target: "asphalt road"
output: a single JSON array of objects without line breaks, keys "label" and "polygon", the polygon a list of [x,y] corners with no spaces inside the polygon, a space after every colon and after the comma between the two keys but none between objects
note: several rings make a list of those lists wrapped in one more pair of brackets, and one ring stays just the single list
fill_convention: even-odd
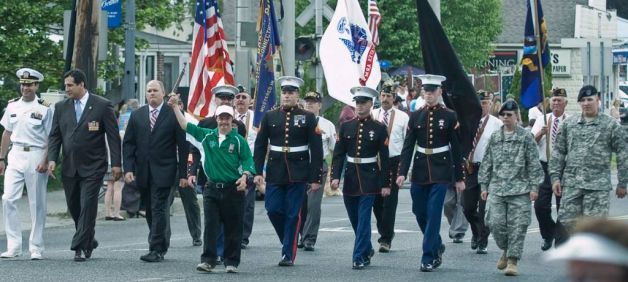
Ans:
[{"label": "asphalt road", "polygon": [[[170,250],[162,263],[147,263],[140,261],[139,257],[147,252],[147,228],[143,219],[130,219],[124,222],[97,221],[96,236],[100,243],[91,260],[82,263],[72,262],[73,254],[69,249],[74,227],[68,225],[46,229],[45,237],[46,249],[44,253],[45,261],[28,261],[27,242],[23,243],[25,255],[14,259],[0,259],[0,281],[197,281],[218,279],[228,281],[455,281],[504,281],[505,277],[494,267],[500,253],[491,237],[489,244],[489,253],[485,255],[475,254],[470,248],[470,229],[463,244],[453,244],[450,239],[445,240],[447,249],[442,267],[431,273],[419,272],[421,235],[411,210],[409,192],[406,188],[400,192],[400,196],[396,226],[397,234],[393,242],[392,252],[387,254],[376,253],[371,266],[361,271],[351,270],[351,256],[354,238],[341,197],[324,198],[323,203],[323,213],[320,233],[315,252],[298,252],[295,267],[278,267],[277,263],[280,259],[280,244],[265,213],[263,202],[257,202],[255,223],[250,248],[243,251],[239,274],[215,273],[211,274],[199,273],[194,269],[200,258],[201,248],[192,245],[183,214],[178,212],[172,217],[173,233]],[[525,252],[519,264],[520,276],[507,279],[515,281],[564,281],[564,264],[545,262],[540,248],[541,239],[534,215],[525,241]],[[619,200],[613,195],[610,217],[628,222],[628,200]],[[444,217],[440,234],[446,239],[448,225]],[[4,250],[6,245],[5,235],[0,237],[0,249]],[[373,222],[374,233],[372,239],[375,249],[377,236]],[[25,242],[29,233],[24,232]]]}]

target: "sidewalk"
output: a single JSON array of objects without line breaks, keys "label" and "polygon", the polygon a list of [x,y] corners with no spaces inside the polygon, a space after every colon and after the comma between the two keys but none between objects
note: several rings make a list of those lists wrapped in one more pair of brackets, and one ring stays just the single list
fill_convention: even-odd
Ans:
[{"label": "sidewalk", "polygon": [[[50,192],[47,195],[47,215],[45,228],[73,225],[74,223],[67,210],[65,195],[63,190],[56,191]],[[21,226],[22,230],[30,230],[30,213],[28,205],[28,196],[24,194],[18,202],[18,211],[21,222]],[[172,207],[171,212],[175,215],[184,214],[184,212],[180,198],[175,198]],[[104,202],[102,198],[99,201],[97,225],[100,220],[104,221]],[[0,207],[0,236],[5,236],[5,228],[3,212]],[[126,217],[126,213],[122,211],[122,215]]]}]

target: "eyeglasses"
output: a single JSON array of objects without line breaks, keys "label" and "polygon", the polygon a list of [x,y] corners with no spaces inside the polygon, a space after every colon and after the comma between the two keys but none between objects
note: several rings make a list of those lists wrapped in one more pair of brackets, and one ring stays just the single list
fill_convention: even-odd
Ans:
[{"label": "eyeglasses", "polygon": [[236,94],[235,99],[246,99],[247,97],[247,95],[237,95]]},{"label": "eyeglasses", "polygon": [[507,113],[501,112],[503,113],[498,113],[500,114],[498,115],[504,117],[502,116],[511,117],[513,116],[513,113]]}]

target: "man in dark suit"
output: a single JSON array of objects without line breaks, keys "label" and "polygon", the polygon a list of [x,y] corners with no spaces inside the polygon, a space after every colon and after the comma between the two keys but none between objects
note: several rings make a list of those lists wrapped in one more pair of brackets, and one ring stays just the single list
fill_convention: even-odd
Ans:
[{"label": "man in dark suit", "polygon": [[154,79],[147,84],[146,97],[148,104],[133,112],[129,120],[125,134],[123,144],[125,179],[127,183],[135,181],[146,208],[146,218],[149,228],[149,253],[140,257],[141,260],[148,262],[158,262],[163,260],[169,246],[170,235],[169,206],[169,198],[174,180],[178,175],[180,187],[187,187],[186,172],[186,158],[188,151],[184,132],[179,126],[172,108],[164,103],[165,93],[163,83]]},{"label": "man in dark suit", "polygon": [[108,161],[105,136],[109,145],[109,152],[114,180],[118,180],[122,174],[121,169],[120,136],[112,104],[105,98],[89,93],[85,86],[86,77],[82,71],[77,69],[68,71],[64,76],[65,88],[68,98],[56,104],[51,132],[49,137],[48,156],[49,163],[48,168],[49,175],[53,175],[62,145],[63,155],[62,178],[68,209],[75,223],[76,231],[72,239],[71,250],[75,251],[74,261],[82,261],[91,257],[93,249],[98,246],[98,242],[94,239],[98,202],[98,195],[107,169]]}]

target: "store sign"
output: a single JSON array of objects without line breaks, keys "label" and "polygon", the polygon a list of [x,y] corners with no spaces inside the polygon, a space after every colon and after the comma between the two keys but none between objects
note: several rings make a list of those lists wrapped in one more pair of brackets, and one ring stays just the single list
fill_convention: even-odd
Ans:
[{"label": "store sign", "polygon": [[628,64],[628,50],[624,49],[622,50],[613,51],[613,64]]},{"label": "store sign", "polygon": [[489,70],[494,71],[498,71],[505,68],[513,68],[517,63],[517,51],[494,51],[487,61],[486,66]]},{"label": "store sign", "polygon": [[571,76],[571,50],[565,49],[558,49],[556,50],[550,50],[550,57],[552,69],[552,76]]},{"label": "store sign", "polygon": [[122,6],[122,0],[102,0],[101,5],[101,10],[106,11],[108,20],[108,28],[116,28],[121,26]]}]

